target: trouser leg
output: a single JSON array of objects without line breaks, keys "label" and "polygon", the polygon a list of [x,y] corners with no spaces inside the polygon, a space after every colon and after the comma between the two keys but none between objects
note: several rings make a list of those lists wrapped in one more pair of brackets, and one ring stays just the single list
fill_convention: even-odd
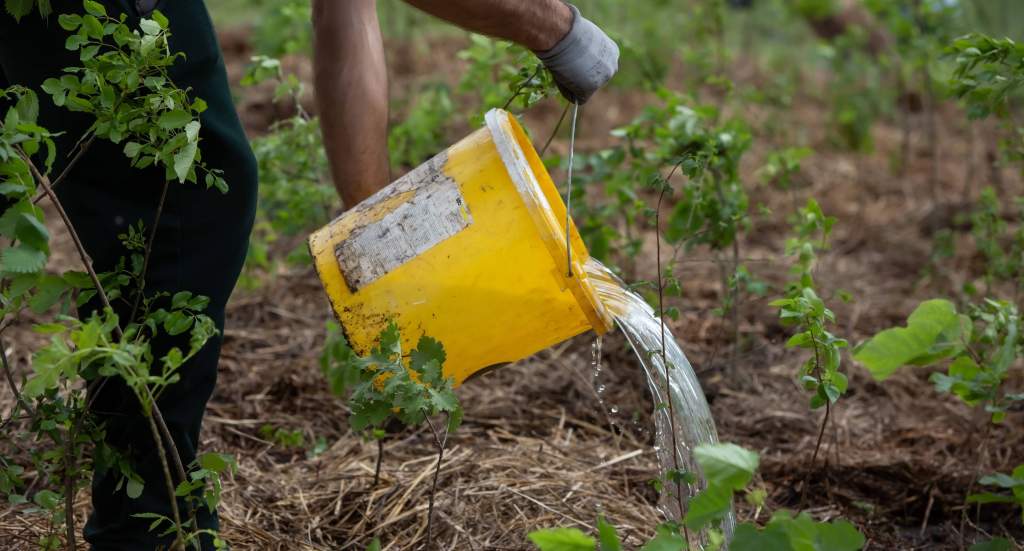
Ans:
[{"label": "trouser leg", "polygon": [[[143,513],[156,513],[172,518],[165,474],[149,421],[142,413],[138,400],[122,379],[110,378],[104,382],[94,404],[95,418],[105,425],[107,445],[126,457],[144,482],[143,494],[133,500],[120,485],[122,475],[114,469],[97,469],[93,482],[93,512],[85,528],[85,537],[97,551],[156,549],[171,541],[147,530],[152,520],[134,516]],[[223,330],[225,305],[238,273],[231,262],[223,269],[212,269],[202,261],[205,254],[220,254],[229,258],[245,248],[233,234],[221,239],[209,235],[200,243],[190,242],[190,233],[197,230],[186,228],[182,190],[172,188],[153,246],[146,281],[146,296],[187,290],[211,298],[206,314],[212,317],[219,331]],[[147,228],[152,226],[158,193],[153,194],[154,205],[139,205],[119,197],[109,197],[75,181],[61,195],[87,249],[100,270],[111,270],[123,253],[116,236],[128,225],[142,219]],[[179,369],[180,380],[164,390],[157,402],[186,470],[196,457],[203,413],[215,386],[221,338],[214,338],[193,358]],[[162,334],[150,342],[155,366],[172,346],[188,351],[188,334],[172,337]],[[217,515],[203,506],[195,509],[199,529],[217,529]],[[124,326],[130,318],[133,300],[118,300],[113,304]],[[188,503],[180,498],[177,504],[183,521],[187,520]],[[168,448],[168,464],[176,486],[180,481]],[[86,315],[100,306],[94,302],[80,314]],[[124,298],[132,294],[126,288]]]}]

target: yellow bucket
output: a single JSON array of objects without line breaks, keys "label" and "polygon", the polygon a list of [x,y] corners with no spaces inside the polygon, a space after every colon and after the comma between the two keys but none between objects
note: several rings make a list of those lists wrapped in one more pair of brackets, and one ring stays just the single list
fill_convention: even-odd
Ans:
[{"label": "yellow bucket", "polygon": [[589,255],[574,225],[570,228],[571,254],[566,250],[565,205],[544,166],[515,116],[499,109],[487,113],[485,126],[348,211],[310,237],[309,244],[320,277],[350,344],[361,355],[369,352],[388,323],[395,320],[401,331],[404,349],[409,350],[423,334],[443,342],[447,355],[445,372],[459,383],[487,367],[514,362],[591,329],[602,335],[613,323],[582,268]]}]

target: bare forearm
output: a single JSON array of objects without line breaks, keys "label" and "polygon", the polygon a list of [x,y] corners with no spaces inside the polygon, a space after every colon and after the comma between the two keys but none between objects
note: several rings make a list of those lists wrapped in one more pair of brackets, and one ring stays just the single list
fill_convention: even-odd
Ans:
[{"label": "bare forearm", "polygon": [[561,0],[405,0],[410,4],[426,12],[474,32],[512,41],[536,51],[548,50],[553,47],[568,33],[573,21],[573,14]]},{"label": "bare forearm", "polygon": [[387,149],[388,94],[384,50],[377,17],[375,0],[313,0],[314,42],[314,85],[325,147],[335,185],[346,207],[350,208],[387,184],[389,180]]}]

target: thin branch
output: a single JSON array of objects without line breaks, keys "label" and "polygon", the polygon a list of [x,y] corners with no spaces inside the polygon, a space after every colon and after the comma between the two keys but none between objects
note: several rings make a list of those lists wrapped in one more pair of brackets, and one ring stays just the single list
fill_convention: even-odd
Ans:
[{"label": "thin branch", "polygon": [[64,474],[65,496],[65,518],[67,543],[69,551],[77,551],[77,543],[74,510],[75,486],[75,467],[77,463],[74,451],[76,436],[74,432],[69,432],[65,442],[65,465]]},{"label": "thin branch", "polygon": [[373,486],[377,486],[379,482],[380,478],[383,457],[384,453],[384,449],[383,440],[377,437],[377,444],[378,450],[375,469],[374,476]]},{"label": "thin branch", "polygon": [[141,299],[144,294],[146,276],[153,246],[167,196],[169,185],[169,181],[165,180],[155,215],[146,247],[143,263],[139,277],[139,281],[132,307],[131,313],[128,319],[128,323],[134,323],[135,319]]},{"label": "thin branch", "polygon": [[538,65],[537,69],[534,72],[528,79],[520,83],[519,85],[503,106],[502,109],[507,110],[514,100],[518,97],[527,84],[533,81],[540,73],[543,69],[543,65]]},{"label": "thin branch", "polygon": [[[823,440],[823,436],[830,418],[831,408],[831,400],[826,397],[825,404],[826,411],[820,427],[813,454],[804,477],[803,486],[801,490],[801,498],[798,510],[802,510],[804,507],[811,475]],[[809,329],[811,336],[814,355],[814,368],[820,385],[824,381],[821,372],[821,362],[818,347],[818,341],[812,329]],[[810,326],[809,320],[805,319],[805,323]]]},{"label": "thin branch", "polygon": [[[33,418],[35,414],[33,409],[24,398],[20,392],[12,373],[6,351],[6,344],[0,334],[0,360],[2,360],[2,366],[6,380],[14,395],[18,404]],[[12,412],[12,417],[15,415]]]},{"label": "thin branch", "polygon": [[443,460],[446,445],[449,432],[448,431],[449,414],[446,411],[446,423],[443,441],[440,437],[429,416],[424,411],[425,419],[433,434],[438,450],[438,457],[434,472],[431,490],[428,503],[427,536],[428,547],[433,544],[432,522],[435,496],[437,490],[437,486],[439,474]]},{"label": "thin branch", "polygon": [[[165,477],[165,482],[177,534],[172,547],[176,549],[183,550],[184,548],[181,542],[181,531],[182,527],[180,518],[175,489],[167,460],[165,451],[160,433],[154,420],[154,415],[147,416],[154,442],[157,447],[162,469]],[[152,411],[158,411],[154,402]]]},{"label": "thin branch", "polygon": [[540,152],[539,156],[543,157],[556,136],[562,125],[569,111],[571,103],[567,103],[554,129],[545,143]]},{"label": "thin branch", "polygon": [[[676,480],[676,494],[681,522],[685,513],[678,453],[678,446],[676,430],[676,421],[672,396],[670,375],[666,352],[666,336],[664,302],[664,279],[662,269],[661,252],[660,214],[664,196],[669,189],[669,182],[682,163],[677,163],[664,181],[655,210],[656,250],[657,275],[658,279],[658,309],[660,328],[660,354],[665,375],[666,397],[669,409],[673,466],[674,471],[673,476]],[[684,523],[683,528],[685,537],[689,546],[689,533]]]},{"label": "thin branch", "polygon": [[[53,180],[51,187],[55,188],[69,175],[71,170],[76,166],[79,161],[84,155],[91,145],[95,137],[94,133],[84,142],[82,142],[78,150],[65,167],[57,178]],[[33,201],[34,205],[47,195],[45,193],[37,196]]]},{"label": "thin branch", "polygon": [[[21,152],[23,158],[46,195],[54,205],[58,212],[73,241],[78,254],[96,290],[97,294],[105,308],[113,311],[111,304],[99,280],[98,276],[84,247],[74,227],[61,203],[53,191],[48,177],[42,174],[28,156]],[[123,333],[119,325],[115,325],[113,331],[119,340],[123,338]]]}]

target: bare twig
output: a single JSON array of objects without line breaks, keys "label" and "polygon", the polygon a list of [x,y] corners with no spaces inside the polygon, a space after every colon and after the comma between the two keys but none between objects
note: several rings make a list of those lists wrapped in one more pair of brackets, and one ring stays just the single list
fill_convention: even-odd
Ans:
[{"label": "bare twig", "polygon": [[[164,474],[166,487],[175,524],[176,536],[172,548],[179,550],[183,550],[181,531],[182,527],[173,480],[167,460],[166,454],[158,428],[153,415],[147,416],[153,439],[157,446],[161,465]],[[157,411],[155,402],[153,405],[153,412]]]},{"label": "bare twig", "polygon": [[143,264],[140,272],[138,284],[131,312],[127,322],[134,323],[134,322],[141,299],[144,294],[146,276],[153,246],[165,203],[169,186],[169,181],[165,180],[154,218],[145,250]]},{"label": "bare twig", "polygon": [[[6,380],[12,391],[18,404],[31,416],[34,417],[35,413],[33,409],[24,398],[20,392],[12,373],[6,351],[6,344],[0,334],[0,360],[2,360],[2,366]],[[12,417],[15,415],[12,412]]]},{"label": "bare twig", "polygon": [[[669,188],[669,182],[682,163],[677,163],[672,169],[662,185],[655,211],[655,225],[656,257],[658,284],[658,309],[660,328],[660,352],[663,368],[665,372],[666,397],[668,404],[671,434],[673,467],[674,471],[673,476],[676,480],[676,493],[681,521],[685,512],[678,454],[678,447],[674,409],[671,386],[671,377],[666,352],[666,336],[664,302],[664,279],[662,270],[661,253],[660,214],[664,197]],[[689,546],[689,533],[684,523],[683,528],[685,537]]]},{"label": "bare twig", "polygon": [[554,129],[545,143],[540,152],[539,156],[543,157],[556,136],[562,125],[569,111],[571,104],[567,102]]},{"label": "bare twig", "polygon": [[[91,135],[86,141],[82,142],[80,146],[75,154],[57,177],[52,181],[51,188],[56,188],[70,173],[89,148],[95,138],[95,135]],[[33,203],[35,204],[42,200],[46,195],[44,192],[33,199]]]},{"label": "bare twig", "polygon": [[[51,201],[57,210],[74,243],[77,252],[96,290],[97,295],[105,308],[113,311],[112,306],[100,282],[97,274],[86,251],[65,210],[53,190],[48,177],[42,174],[28,156],[22,152],[23,158],[45,194]],[[123,333],[119,325],[115,325],[113,329],[116,337],[122,339]]]},{"label": "bare twig", "polygon": [[384,453],[384,449],[383,440],[377,437],[377,444],[378,450],[375,469],[374,476],[373,486],[377,486],[379,482],[380,478],[383,457]]},{"label": "bare twig", "polygon": [[428,503],[427,536],[428,547],[433,545],[432,530],[433,511],[439,473],[441,468],[448,436],[448,429],[449,415],[446,411],[446,423],[443,440],[440,436],[438,432],[426,412],[424,412],[425,418],[431,430],[438,448],[438,457],[434,472],[431,490]]},{"label": "bare twig", "polygon": [[65,441],[65,463],[64,474],[65,496],[65,518],[67,545],[69,551],[77,551],[77,543],[74,510],[75,486],[76,486],[75,473],[76,462],[75,446],[76,436],[74,432],[69,432]]}]

